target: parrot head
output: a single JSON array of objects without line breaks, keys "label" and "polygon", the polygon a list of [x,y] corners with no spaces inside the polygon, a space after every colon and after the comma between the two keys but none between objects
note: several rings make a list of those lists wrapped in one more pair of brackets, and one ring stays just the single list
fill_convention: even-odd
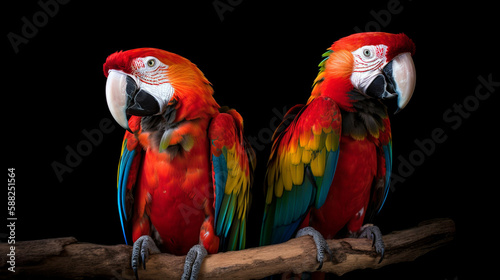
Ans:
[{"label": "parrot head", "polygon": [[345,110],[352,111],[352,102],[356,102],[345,92],[356,91],[369,98],[385,99],[397,97],[398,111],[404,108],[411,98],[415,87],[416,73],[412,57],[415,52],[415,44],[404,34],[394,34],[379,32],[368,32],[354,34],[343,38],[335,42],[323,56],[327,56],[320,64],[320,72],[314,83],[310,101],[321,94],[329,96],[333,99]]},{"label": "parrot head", "polygon": [[[198,68],[188,60],[176,54],[153,48],[140,48],[126,51],[121,51],[111,54],[103,65],[104,74],[107,78],[106,89],[106,97],[109,110],[116,121],[123,127],[128,130],[128,116],[150,116],[161,115],[165,113],[169,105],[175,106],[176,112],[175,119],[190,118],[196,118],[196,114],[206,113],[210,114],[219,107],[212,96],[213,92],[211,85]],[[209,109],[210,113],[200,109],[201,107]]]}]

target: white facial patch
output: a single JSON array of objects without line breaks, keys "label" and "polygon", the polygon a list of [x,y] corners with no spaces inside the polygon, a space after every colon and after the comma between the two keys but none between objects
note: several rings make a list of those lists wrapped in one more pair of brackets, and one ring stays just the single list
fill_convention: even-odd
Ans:
[{"label": "white facial patch", "polygon": [[382,44],[380,45],[372,45],[364,46],[351,53],[354,55],[354,66],[353,73],[351,76],[351,81],[354,87],[359,91],[364,94],[369,86],[377,76],[377,75],[382,73],[382,69],[387,63],[386,59],[386,55],[388,47]]},{"label": "white facial patch", "polygon": [[173,96],[175,90],[168,80],[168,66],[154,57],[150,56],[148,57],[138,58],[133,61],[132,74],[139,88],[143,89],[156,99],[162,110]]},{"label": "white facial patch", "polygon": [[159,105],[163,112],[164,105],[165,106],[166,106],[173,96],[174,92],[174,89],[170,83],[166,82],[158,85],[155,85],[144,83],[139,84],[139,87],[147,92],[156,99]]}]

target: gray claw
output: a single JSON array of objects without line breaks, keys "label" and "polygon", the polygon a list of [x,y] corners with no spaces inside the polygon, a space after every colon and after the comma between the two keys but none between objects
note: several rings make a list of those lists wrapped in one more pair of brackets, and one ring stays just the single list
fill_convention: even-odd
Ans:
[{"label": "gray claw", "polygon": [[[156,245],[151,237],[147,235],[143,235],[136,240],[133,245],[131,261],[131,265],[137,280],[138,278],[138,267],[141,261],[145,270],[146,268],[146,263],[150,254],[156,254],[161,252]],[[139,258],[140,255],[140,260]]]},{"label": "gray claw", "polygon": [[329,256],[333,256],[332,252],[322,235],[312,227],[306,227],[302,229],[301,229],[297,232],[296,237],[300,237],[303,236],[308,235],[312,236],[317,248],[317,261],[320,263],[317,269],[318,270],[322,269],[324,259],[325,257],[325,251],[327,252]]},{"label": "gray claw", "polygon": [[207,255],[207,251],[203,246],[198,244],[198,245],[193,246],[187,254],[184,266],[184,270],[183,274],[181,278],[183,280],[196,280],[200,271],[203,260]]},{"label": "gray claw", "polygon": [[373,225],[364,225],[361,229],[360,233],[359,238],[367,238],[371,240],[373,240],[372,245],[372,247],[374,247],[376,252],[381,256],[379,261],[378,263],[380,264],[384,258],[385,250],[385,245],[382,238],[382,234],[380,230],[377,226]]}]

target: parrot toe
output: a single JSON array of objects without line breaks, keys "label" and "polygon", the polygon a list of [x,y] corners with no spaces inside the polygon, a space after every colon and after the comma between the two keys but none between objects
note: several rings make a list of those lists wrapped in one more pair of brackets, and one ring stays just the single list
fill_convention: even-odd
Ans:
[{"label": "parrot toe", "polygon": [[297,232],[296,237],[300,237],[303,236],[308,235],[312,236],[317,248],[317,261],[320,263],[317,269],[318,271],[322,268],[325,256],[325,251],[327,252],[329,256],[333,255],[331,250],[326,242],[326,241],[322,235],[312,227],[306,227],[302,229],[301,229]]},{"label": "parrot toe", "polygon": [[378,263],[381,263],[384,258],[385,249],[385,245],[382,238],[382,234],[380,230],[377,226],[371,224],[367,224],[362,227],[360,231],[359,238],[367,238],[371,240],[373,240],[372,245],[372,247],[374,247],[376,252],[380,255],[380,259]]},{"label": "parrot toe", "polygon": [[196,245],[191,248],[186,257],[184,268],[184,272],[181,278],[183,280],[196,280],[200,271],[201,265],[204,259],[208,254],[206,249],[201,245]]},{"label": "parrot toe", "polygon": [[131,261],[131,265],[137,280],[139,279],[137,269],[141,262],[142,262],[144,270],[146,268],[146,264],[149,254],[157,254],[161,252],[156,245],[151,237],[147,235],[143,235],[136,240],[133,245]]}]

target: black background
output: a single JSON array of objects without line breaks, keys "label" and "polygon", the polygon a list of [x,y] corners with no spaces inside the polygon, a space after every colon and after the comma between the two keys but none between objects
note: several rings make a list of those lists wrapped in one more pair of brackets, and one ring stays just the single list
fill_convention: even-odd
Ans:
[{"label": "black background", "polygon": [[[55,162],[66,164],[67,146],[75,150],[86,138],[82,132],[98,129],[102,119],[112,119],[105,101],[105,79],[101,66],[111,52],[140,47],[157,47],[182,55],[196,64],[213,84],[217,103],[238,109],[245,121],[246,135],[257,139],[260,146],[257,150],[258,166],[248,235],[250,245],[256,245],[260,228],[263,198],[262,181],[270,145],[270,121],[286,108],[307,101],[322,53],[336,40],[358,31],[404,32],[415,42],[417,49],[414,59],[417,71],[417,86],[410,104],[401,112],[391,117],[392,124],[395,173],[403,177],[404,181],[395,183],[377,223],[385,233],[414,226],[426,219],[448,217],[455,220],[457,229],[456,241],[450,246],[440,249],[413,262],[346,274],[345,279],[357,279],[366,277],[390,279],[464,279],[489,275],[490,264],[484,254],[498,247],[497,199],[498,185],[497,107],[499,87],[482,101],[474,96],[480,77],[500,82],[498,46],[498,23],[494,5],[454,3],[450,4],[423,3],[409,0],[369,2],[310,1],[293,4],[289,1],[229,1],[236,5],[219,16],[211,0],[177,3],[108,1],[103,4],[74,1],[61,5],[55,15],[38,18],[40,27],[15,51],[7,35],[11,32],[22,36],[23,16],[30,21],[42,8],[34,1],[3,4],[4,32],[2,59],[3,150],[6,168],[14,167],[16,176],[16,240],[74,236],[82,242],[116,244],[123,243],[115,199],[116,171],[124,130],[114,122],[112,132],[103,134],[102,140],[59,181],[51,165]],[[430,138],[435,129],[443,130],[447,139],[425,155],[414,142]],[[1,192],[4,209],[0,211],[2,217],[7,215],[7,186]],[[461,116],[452,110],[465,102],[469,110]],[[4,243],[7,228],[0,230]]]}]

